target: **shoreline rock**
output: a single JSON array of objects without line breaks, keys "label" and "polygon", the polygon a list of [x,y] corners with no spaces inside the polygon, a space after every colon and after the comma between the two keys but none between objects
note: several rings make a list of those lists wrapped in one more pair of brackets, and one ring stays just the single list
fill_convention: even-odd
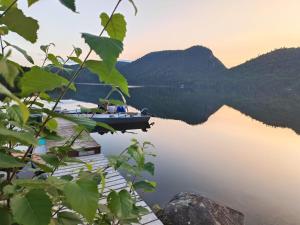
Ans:
[{"label": "shoreline rock", "polygon": [[196,193],[181,192],[173,197],[171,201],[162,209],[157,212],[158,218],[162,221],[164,225],[244,225],[244,214],[227,206],[223,206],[215,202]]}]

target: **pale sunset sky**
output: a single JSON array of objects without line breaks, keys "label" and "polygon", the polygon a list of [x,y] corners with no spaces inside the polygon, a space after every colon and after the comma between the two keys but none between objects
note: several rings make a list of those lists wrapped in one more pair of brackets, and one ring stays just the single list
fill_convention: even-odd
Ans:
[{"label": "pale sunset sky", "polygon": [[[194,45],[202,45],[210,48],[219,59],[229,68],[259,55],[280,47],[300,47],[300,0],[294,0],[135,0],[139,10],[138,14],[134,17],[134,11],[128,0],[123,0],[118,11],[125,15],[128,23],[126,39],[124,43],[125,47],[120,59],[127,60],[134,60],[152,51],[175,49],[185,49]],[[117,0],[77,0],[77,6],[79,14],[73,13],[65,7],[61,6],[58,0],[42,0],[28,9],[25,0],[20,0],[19,4],[26,14],[38,19],[40,23],[39,38],[37,44],[33,45],[14,34],[10,34],[7,39],[9,42],[21,45],[33,56],[37,63],[42,62],[42,53],[39,49],[39,45],[54,42],[56,46],[53,53],[65,56],[71,51],[73,44],[84,49],[84,53],[88,49],[81,37],[81,32],[86,32],[94,34],[98,34],[101,28],[99,14],[104,11],[108,13],[112,10]],[[14,57],[21,63],[25,64],[25,60],[18,53],[14,53]]]}]

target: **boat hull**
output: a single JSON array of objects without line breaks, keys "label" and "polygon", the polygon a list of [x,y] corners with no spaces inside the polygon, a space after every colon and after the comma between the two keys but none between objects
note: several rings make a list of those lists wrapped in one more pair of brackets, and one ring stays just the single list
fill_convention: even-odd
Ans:
[{"label": "boat hull", "polygon": [[[127,130],[131,130],[140,129],[144,131],[147,131],[150,127],[149,121],[151,117],[149,115],[135,114],[94,114],[96,115],[90,114],[77,114],[77,116],[81,116],[89,118],[95,120],[93,121],[104,123],[110,126],[115,130],[117,131],[126,132]],[[95,127],[95,131],[101,134],[102,134],[106,133],[111,131],[107,129],[100,126]]]}]

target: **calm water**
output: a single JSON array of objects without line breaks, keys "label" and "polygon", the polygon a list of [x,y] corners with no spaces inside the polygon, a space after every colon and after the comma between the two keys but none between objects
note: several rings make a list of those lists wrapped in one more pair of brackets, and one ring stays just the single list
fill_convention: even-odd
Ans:
[{"label": "calm water", "polygon": [[124,149],[134,137],[141,141],[147,140],[155,144],[158,156],[154,161],[156,165],[156,173],[154,180],[158,182],[157,192],[143,195],[146,201],[150,204],[158,203],[163,205],[170,200],[173,195],[181,191],[189,191],[198,192],[216,201],[242,211],[246,214],[246,224],[251,225],[300,225],[300,219],[300,136],[290,129],[284,128],[276,128],[265,125],[261,122],[254,120],[234,109],[224,105],[219,110],[209,117],[208,121],[200,125],[189,125],[184,122],[176,120],[153,118],[154,126],[146,133],[138,130],[136,135],[132,134],[99,135],[93,133],[93,136],[102,146],[103,153],[107,155],[117,153]]},{"label": "calm water", "polygon": [[[151,141],[156,147],[157,157],[154,161],[156,165],[156,174],[153,179],[159,184],[156,193],[143,194],[144,199],[150,204],[158,203],[163,206],[177,193],[183,191],[190,191],[197,192],[216,201],[241,211],[246,215],[246,225],[300,225],[300,217],[300,103],[295,96],[268,96],[252,94],[246,95],[221,93],[218,89],[159,88],[133,88],[130,92],[132,97],[128,100],[129,104],[139,109],[146,107],[156,116],[150,120],[156,124],[146,133],[139,131],[134,131],[138,134],[109,134],[101,136],[97,134],[92,135],[101,144],[104,154],[117,154],[128,146],[131,138],[136,138],[140,141]],[[71,93],[66,97],[88,102],[97,103],[99,98],[105,96],[109,90],[99,86],[82,84],[77,86],[77,93]]]}]

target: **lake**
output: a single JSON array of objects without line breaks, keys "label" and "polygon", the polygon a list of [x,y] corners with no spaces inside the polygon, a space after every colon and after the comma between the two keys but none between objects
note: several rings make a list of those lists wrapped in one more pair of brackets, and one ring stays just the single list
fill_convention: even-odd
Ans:
[{"label": "lake", "polygon": [[[294,131],[298,129],[298,122],[290,123],[292,112],[286,113],[286,117],[280,117],[280,108],[270,115],[271,120],[262,120],[268,116],[264,113],[269,110],[266,105],[258,106],[245,101],[241,105],[237,99],[230,100],[219,97],[213,93],[201,93],[190,90],[169,90],[153,89],[149,90],[139,88],[132,91],[132,96],[129,101],[130,105],[140,109],[144,106],[149,108],[150,112],[157,115],[150,120],[156,124],[147,132],[133,131],[137,134],[128,133],[106,134],[107,135],[91,134],[101,144],[103,153],[107,155],[119,153],[130,144],[130,138],[136,138],[140,141],[149,141],[154,144],[157,156],[154,160],[156,167],[156,173],[153,179],[159,184],[156,193],[141,193],[143,197],[150,205],[158,203],[162,206],[168,202],[176,193],[183,191],[197,192],[220,203],[241,211],[246,215],[246,225],[300,225],[300,219],[300,162],[300,136]],[[98,90],[90,90],[98,87],[89,87],[89,94],[79,93],[67,96],[82,100],[94,102],[99,98],[93,97]],[[283,124],[282,127],[276,127],[277,124]]]}]

